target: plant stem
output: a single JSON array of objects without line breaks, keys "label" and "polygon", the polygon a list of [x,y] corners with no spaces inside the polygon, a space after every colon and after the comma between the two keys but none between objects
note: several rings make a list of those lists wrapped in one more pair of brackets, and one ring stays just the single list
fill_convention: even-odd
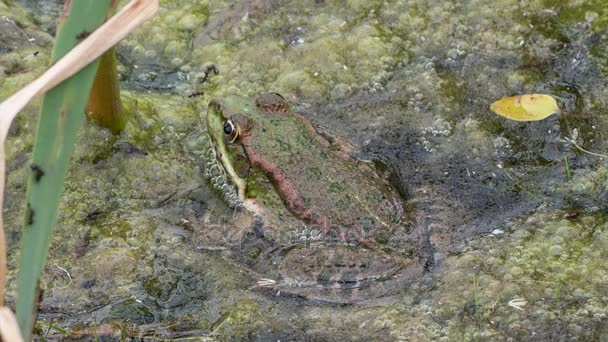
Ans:
[{"label": "plant stem", "polygon": [[[99,125],[109,129],[116,134],[123,130],[126,121],[123,114],[120,93],[120,88],[118,79],[116,53],[114,47],[101,56],[99,65],[87,105],[86,111],[88,118],[95,122]],[[108,12],[108,18],[114,13],[118,2],[111,3],[111,7]]]},{"label": "plant stem", "polygon": [[[28,181],[24,219],[24,227],[22,241],[22,252],[18,276],[17,299],[17,317],[24,340],[30,342],[37,304],[36,289],[39,283],[40,275],[46,262],[52,231],[56,221],[60,197],[77,133],[84,117],[84,109],[93,80],[98,63],[94,62],[72,77],[48,92],[43,98],[33,152],[31,167],[32,171]],[[83,37],[103,23],[107,12],[110,0],[84,0],[74,1],[66,0],[66,5],[59,24],[51,61],[55,62],[69,52]]]},{"label": "plant stem", "polygon": [[564,153],[565,168],[566,168],[567,181],[571,181],[572,180],[572,176],[570,167],[568,158],[566,153]]},{"label": "plant stem", "polygon": [[88,118],[101,126],[109,129],[115,133],[119,133],[124,127],[126,121],[123,115],[117,71],[117,65],[115,49],[113,48],[100,57],[100,63],[90,95],[86,110]]}]

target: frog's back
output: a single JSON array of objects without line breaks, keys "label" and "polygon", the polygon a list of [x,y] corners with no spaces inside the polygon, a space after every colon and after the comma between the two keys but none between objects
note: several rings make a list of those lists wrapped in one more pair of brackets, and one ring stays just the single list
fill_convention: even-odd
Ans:
[{"label": "frog's back", "polygon": [[[272,162],[289,178],[308,210],[317,218],[330,223],[332,227],[358,228],[366,230],[375,229],[390,229],[402,223],[403,209],[402,201],[396,191],[368,165],[352,158],[343,156],[317,133],[309,121],[301,115],[282,111],[268,111],[256,120],[256,136],[251,142],[253,149],[273,156]],[[278,185],[277,190],[282,191]]]}]

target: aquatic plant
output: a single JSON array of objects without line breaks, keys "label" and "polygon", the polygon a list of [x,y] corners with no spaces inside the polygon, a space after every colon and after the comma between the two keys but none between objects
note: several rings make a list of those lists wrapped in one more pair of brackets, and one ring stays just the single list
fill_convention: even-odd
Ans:
[{"label": "aquatic plant", "polygon": [[120,96],[120,90],[118,80],[116,54],[115,49],[111,49],[102,56],[99,61],[99,65],[86,108],[86,112],[89,119],[101,126],[110,129],[113,133],[118,133],[123,129],[126,122],[123,112]]},{"label": "aquatic plant", "polygon": [[[74,76],[48,92],[43,98],[34,147],[31,165],[31,174],[28,181],[26,200],[27,201],[22,242],[22,253],[18,278],[17,318],[23,335],[29,341],[34,318],[31,312],[35,310],[39,277],[46,262],[52,230],[57,218],[57,210],[65,176],[73,149],[76,135],[84,117],[84,109],[98,65],[97,60]],[[73,2],[62,15],[58,28],[51,61],[53,63],[60,59],[80,41],[104,22],[110,0],[97,1],[88,0]]]},{"label": "aquatic plant", "polygon": [[[116,52],[114,47],[101,56],[86,108],[87,117],[101,126],[109,129],[116,134],[123,129],[126,122],[123,112],[120,96],[120,90],[118,78]],[[112,2],[111,7],[108,12],[108,17],[115,12],[118,2]]]},{"label": "aquatic plant", "polygon": [[572,179],[572,174],[569,163],[568,157],[566,153],[564,153],[565,170],[566,170],[567,181],[571,181]]},{"label": "aquatic plant", "polygon": [[[75,45],[104,21],[110,1],[83,0],[66,6],[60,22],[52,58],[53,66],[39,78],[12,96],[0,105],[3,116],[0,122],[0,142],[4,144],[12,118],[34,97],[56,86],[43,99],[28,184],[27,201],[22,242],[22,258],[18,278],[17,320],[24,340],[30,340],[37,296],[36,291],[41,271],[46,261],[52,228],[56,220],[59,200],[77,132],[84,116],[84,107],[87,100],[96,70],[98,57],[158,10],[158,0],[134,0],[99,30],[72,50]],[[17,340],[11,328],[15,327],[10,311],[2,307],[0,315],[2,337]],[[4,233],[0,228],[0,288],[4,291],[6,280],[6,255]],[[3,147],[0,151],[0,190],[3,190],[5,170]],[[74,76],[63,83],[69,76]]]}]

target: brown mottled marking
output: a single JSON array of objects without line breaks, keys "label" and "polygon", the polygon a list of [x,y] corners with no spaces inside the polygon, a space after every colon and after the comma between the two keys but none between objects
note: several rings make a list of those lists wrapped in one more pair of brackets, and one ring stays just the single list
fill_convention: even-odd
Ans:
[{"label": "brown mottled marking", "polygon": [[37,184],[45,173],[43,169],[39,165],[35,164],[31,164],[31,166],[30,167],[33,173],[34,179],[34,180]]},{"label": "brown mottled marking", "polygon": [[27,224],[30,225],[34,224],[34,222],[35,212],[30,203],[28,203],[27,206]]},{"label": "brown mottled marking", "polygon": [[194,92],[188,95],[188,98],[193,98],[198,97],[204,95],[204,92],[200,91],[196,91],[198,92]]},{"label": "brown mottled marking", "polygon": [[87,38],[90,34],[91,32],[84,30],[83,31],[78,34],[77,34],[76,38],[77,40],[81,40]]},{"label": "brown mottled marking", "polygon": [[256,99],[255,103],[258,109],[269,112],[289,112],[289,105],[285,99],[281,95],[277,93],[269,93],[267,94],[262,94]]}]

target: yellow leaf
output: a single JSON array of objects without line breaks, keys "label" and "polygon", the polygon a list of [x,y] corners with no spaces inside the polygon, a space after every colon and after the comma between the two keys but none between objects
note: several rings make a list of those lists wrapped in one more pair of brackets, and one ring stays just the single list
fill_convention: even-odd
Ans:
[{"label": "yellow leaf", "polygon": [[521,121],[539,121],[553,114],[561,112],[560,111],[556,101],[552,96],[543,94],[526,94],[517,96],[503,98],[491,104],[490,109],[497,114],[512,120]]}]

